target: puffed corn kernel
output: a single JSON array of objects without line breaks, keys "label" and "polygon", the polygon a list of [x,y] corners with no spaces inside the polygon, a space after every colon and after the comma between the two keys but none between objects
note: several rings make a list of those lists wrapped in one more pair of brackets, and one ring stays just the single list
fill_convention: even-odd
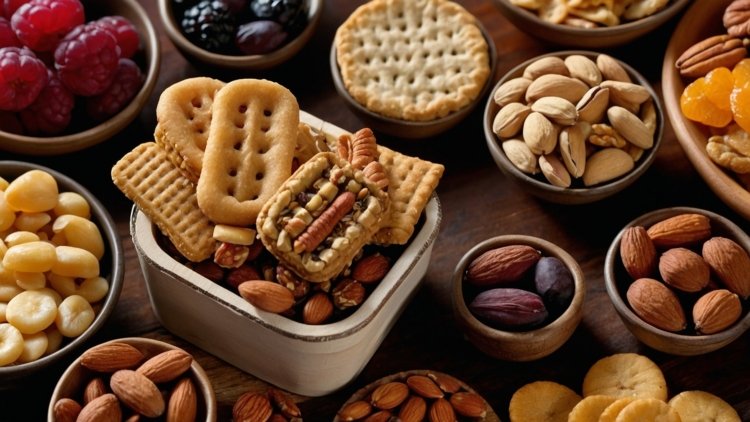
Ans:
[{"label": "puffed corn kernel", "polygon": [[91,278],[99,275],[99,261],[92,253],[84,249],[71,246],[62,246],[53,247],[56,253],[56,259],[50,270],[54,274],[78,278]]},{"label": "puffed corn kernel", "polygon": [[239,245],[243,245],[247,246],[253,243],[256,235],[256,231],[252,229],[243,227],[239,227],[221,224],[215,224],[213,232],[213,238],[218,241]]},{"label": "puffed corn kernel", "polygon": [[39,241],[39,237],[36,233],[25,231],[14,231],[5,236],[5,242],[8,248],[17,245],[31,242],[35,241]]},{"label": "puffed corn kernel", "polygon": [[87,200],[81,195],[75,192],[61,192],[58,196],[58,200],[57,205],[53,208],[53,213],[58,216],[69,214],[74,215],[88,219],[90,219],[90,206]]},{"label": "puffed corn kernel", "polygon": [[53,176],[46,172],[41,170],[30,170],[11,181],[5,191],[6,200],[13,209],[24,212],[42,212],[51,210],[57,205],[58,197],[58,188],[57,183]]},{"label": "puffed corn kernel", "polygon": [[61,334],[66,337],[76,337],[83,333],[92,323],[95,317],[95,313],[89,302],[79,295],[73,295],[64,299],[58,308],[57,316],[55,320],[55,325]]},{"label": "puffed corn kernel", "polygon": [[44,273],[40,272],[27,272],[15,271],[14,275],[16,279],[16,284],[20,287],[25,290],[35,290],[40,289],[45,287],[47,281]]},{"label": "puffed corn kernel", "polygon": [[6,310],[6,319],[23,334],[32,334],[44,330],[54,322],[58,312],[58,308],[53,299],[47,294],[34,290],[29,290],[19,294],[9,301]]},{"label": "puffed corn kernel", "polygon": [[66,214],[56,218],[52,226],[53,233],[63,233],[67,242],[67,245],[84,249],[92,253],[97,259],[101,259],[104,254],[104,242],[98,227],[95,223],[85,218],[70,214]]},{"label": "puffed corn kernel", "polygon": [[63,337],[55,325],[52,325],[46,329],[45,332],[47,336],[48,342],[47,348],[44,355],[49,355],[55,352],[60,349],[63,339]]},{"label": "puffed corn kernel", "polygon": [[26,363],[39,359],[45,352],[48,345],[48,341],[46,332],[42,331],[34,334],[23,335],[24,344],[22,354],[18,357],[17,362],[22,363]]},{"label": "puffed corn kernel", "polygon": [[4,267],[10,270],[30,272],[42,272],[50,270],[56,264],[57,258],[56,249],[52,244],[38,240],[30,242],[18,244],[9,247],[2,261]]},{"label": "puffed corn kernel", "polygon": [[16,216],[14,224],[15,228],[20,231],[37,232],[48,223],[53,220],[48,213],[28,213],[22,212]]},{"label": "puffed corn kernel", "polygon": [[13,272],[4,270],[4,269],[0,263],[0,302],[9,302],[13,298],[24,291],[22,288],[17,285],[13,276]]},{"label": "puffed corn kernel", "polygon": [[2,323],[0,326],[0,366],[4,366],[12,363],[16,361],[23,351],[23,337],[20,331],[12,325],[8,323]]},{"label": "puffed corn kernel", "polygon": [[61,276],[53,273],[48,273],[48,279],[51,286],[64,297],[75,295],[80,295],[90,303],[95,303],[102,299],[107,294],[109,287],[107,280],[102,277],[94,277],[86,279],[79,285],[74,277]]},{"label": "puffed corn kernel", "polygon": [[4,192],[0,191],[0,231],[6,230],[12,227],[15,221],[16,216],[14,211],[6,201]]},{"label": "puffed corn kernel", "polygon": [[40,293],[48,296],[54,300],[56,306],[59,306],[63,299],[63,297],[59,292],[52,288],[46,287],[41,289],[35,290]]}]

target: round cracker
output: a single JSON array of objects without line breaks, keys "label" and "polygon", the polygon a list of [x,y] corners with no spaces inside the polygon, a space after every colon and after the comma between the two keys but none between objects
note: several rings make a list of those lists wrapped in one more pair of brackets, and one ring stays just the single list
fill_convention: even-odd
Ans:
[{"label": "round cracker", "polygon": [[667,401],[667,390],[666,381],[662,372],[656,364],[645,356],[634,353],[620,353],[603,358],[593,364],[583,379],[583,396],[598,395],[607,395],[619,398],[629,396],[636,398],[655,398],[663,401]]},{"label": "round cracker", "polygon": [[509,406],[510,422],[567,422],[569,413],[581,399],[579,395],[568,387],[552,381],[536,381],[520,387],[512,396]]},{"label": "round cracker", "polygon": [[615,422],[618,415],[622,410],[625,407],[635,399],[631,397],[623,397],[618,399],[607,407],[601,414],[598,422]]},{"label": "round cracker", "polygon": [[613,403],[618,400],[616,397],[604,395],[592,395],[582,399],[571,411],[568,418],[568,422],[598,422],[603,411]]},{"label": "round cracker", "polygon": [[719,397],[704,391],[692,390],[694,391],[685,391],[680,393],[669,400],[669,405],[673,407],[681,417],[682,422],[702,422],[706,421],[721,422],[740,422],[741,420],[735,409],[728,403]]},{"label": "round cracker", "polygon": [[616,418],[616,422],[681,422],[680,415],[672,407],[662,400],[651,398],[641,398],[635,400],[623,408]]}]

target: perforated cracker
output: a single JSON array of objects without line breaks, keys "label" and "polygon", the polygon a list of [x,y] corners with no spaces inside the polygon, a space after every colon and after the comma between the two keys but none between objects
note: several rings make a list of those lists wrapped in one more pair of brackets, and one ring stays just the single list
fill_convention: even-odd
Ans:
[{"label": "perforated cracker", "polygon": [[239,79],[225,85],[216,96],[213,103],[213,114],[208,141],[203,159],[203,168],[197,187],[198,204],[205,215],[215,223],[243,226],[254,224],[262,206],[291,174],[292,160],[294,155],[299,123],[299,109],[295,96],[286,88],[272,81],[252,79]]},{"label": "perforated cracker", "polygon": [[338,29],[334,40],[337,54],[337,60],[345,87],[355,100],[370,110],[388,117],[416,121],[428,121],[445,116],[466,106],[479,95],[490,75],[489,51],[487,43],[473,16],[461,6],[448,0],[373,0],[357,9]]},{"label": "perforated cracker", "polygon": [[405,244],[412,235],[417,222],[432,193],[435,189],[444,171],[444,166],[396,152],[385,147],[379,146],[379,161],[387,170],[389,182],[388,194],[390,199],[390,207],[381,224],[381,228],[373,237],[374,242],[381,245],[398,244]]},{"label": "perforated cracker", "polygon": [[193,182],[197,182],[202,168],[202,159],[209,133],[209,129],[212,117],[212,105],[215,94],[223,87],[224,82],[206,77],[195,77],[178,82],[165,89],[160,96],[156,107],[157,123],[155,134],[155,140],[167,153],[169,157]]},{"label": "perforated cracker", "polygon": [[191,261],[198,262],[210,257],[214,253],[215,242],[212,237],[213,226],[198,208],[195,186],[167,157],[167,153],[155,143],[147,142],[138,146],[121,158],[112,168],[111,175],[114,184],[143,211],[172,242],[181,254]]}]

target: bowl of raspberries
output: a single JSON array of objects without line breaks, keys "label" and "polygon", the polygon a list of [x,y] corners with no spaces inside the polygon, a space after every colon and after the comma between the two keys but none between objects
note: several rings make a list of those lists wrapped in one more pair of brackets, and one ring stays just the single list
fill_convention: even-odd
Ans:
[{"label": "bowl of raspberries", "polygon": [[322,13],[323,0],[159,0],[159,12],[164,27],[169,37],[181,53],[194,62],[214,67],[242,70],[261,70],[274,67],[291,58],[310,40]]},{"label": "bowl of raspberries", "polygon": [[134,0],[101,1],[93,0],[4,0],[0,5],[0,149],[28,155],[53,155],[77,151],[104,141],[123,129],[137,116],[149,98],[156,82],[159,66],[159,46],[155,31],[144,9]]}]

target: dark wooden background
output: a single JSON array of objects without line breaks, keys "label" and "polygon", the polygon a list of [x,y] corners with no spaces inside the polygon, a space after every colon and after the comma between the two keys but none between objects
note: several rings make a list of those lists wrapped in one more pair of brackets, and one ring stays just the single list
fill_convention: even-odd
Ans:
[{"label": "dark wooden background", "polygon": [[[717,352],[695,357],[678,357],[657,352],[639,343],[624,327],[610,303],[603,284],[603,260],[611,240],[627,222],[645,212],[669,206],[694,206],[720,213],[747,229],[749,224],[729,209],[710,191],[688,161],[668,124],[662,145],[651,168],[636,183],[618,195],[594,204],[574,206],[555,205],[537,199],[503,176],[490,157],[483,137],[481,105],[460,125],[436,138],[419,141],[407,141],[380,135],[379,141],[388,147],[446,165],[445,174],[437,190],[444,214],[441,229],[423,285],[361,374],[350,384],[332,395],[314,398],[297,397],[306,421],[331,420],[340,406],[355,390],[383,376],[409,369],[435,369],[455,375],[481,392],[504,421],[512,392],[527,382],[552,379],[580,392],[584,373],[598,359],[616,352],[635,352],[647,355],[663,369],[671,395],[686,390],[701,389],[718,395],[736,407],[743,420],[750,420],[750,336],[746,335]],[[355,131],[363,125],[335,92],[327,59],[335,30],[362,1],[327,0],[320,26],[305,49],[292,60],[271,71],[252,73],[200,69],[185,60],[174,48],[160,25],[155,0],[138,0],[150,14],[159,35],[162,51],[161,71],[153,96],[138,118],[125,131],[102,144],[80,152],[54,157],[19,156],[0,152],[0,159],[18,159],[42,164],[69,174],[100,197],[117,222],[126,253],[125,284],[116,310],[107,325],[88,345],[123,336],[141,336],[161,339],[190,350],[210,375],[219,405],[219,420],[230,420],[232,403],[243,392],[265,388],[265,384],[170,334],[160,326],[152,311],[127,226],[131,204],[110,182],[110,166],[138,143],[151,140],[155,124],[155,105],[162,90],[173,83],[192,76],[209,75],[226,81],[244,77],[263,77],[286,85],[296,96],[303,109],[341,127]],[[577,259],[586,275],[587,291],[583,320],[571,339],[553,355],[530,363],[505,362],[486,357],[465,340],[453,320],[450,307],[449,279],[461,255],[478,242],[499,234],[528,234],[555,242]],[[488,0],[457,0],[482,21],[496,43],[500,62],[494,79],[529,57],[562,48],[540,42],[513,27]],[[0,421],[43,421],[53,387],[69,361],[0,395]],[[663,54],[679,16],[660,29],[628,45],[604,51],[629,63],[653,82],[658,92]]]}]

